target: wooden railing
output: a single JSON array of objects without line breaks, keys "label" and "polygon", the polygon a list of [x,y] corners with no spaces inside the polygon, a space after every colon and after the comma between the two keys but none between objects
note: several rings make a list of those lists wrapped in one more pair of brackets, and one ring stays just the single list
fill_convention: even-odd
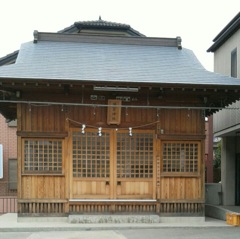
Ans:
[{"label": "wooden railing", "polygon": [[163,215],[164,214],[168,215],[170,214],[189,215],[187,214],[198,215],[204,215],[204,203],[202,202],[161,202],[160,204],[159,213]]},{"label": "wooden railing", "polygon": [[18,200],[18,213],[24,216],[24,215],[28,216],[51,215],[60,216],[70,214],[101,214],[116,213],[116,214],[123,213],[127,213],[140,214],[144,213],[158,214],[161,216],[204,216],[204,202],[162,202],[156,201],[148,202],[130,201],[132,202],[102,201],[93,202],[91,201],[76,201],[58,200],[47,199],[41,200],[25,200]]},{"label": "wooden railing", "polygon": [[69,213],[155,213],[166,216],[169,215],[194,215],[199,216],[204,215],[204,202],[156,202],[136,202],[132,201],[133,202],[76,202],[70,202],[69,209]]},{"label": "wooden railing", "polygon": [[67,201],[65,200],[60,200],[44,199],[40,200],[42,199],[32,200],[34,199],[29,200],[21,199],[22,200],[18,200],[18,213],[21,215],[27,215],[25,216],[31,215],[35,215],[39,216],[44,215],[52,215],[61,216],[65,214],[66,210],[65,206]]},{"label": "wooden railing", "polygon": [[73,202],[75,203],[70,203],[69,210],[70,213],[143,213],[145,212],[152,213],[156,212],[156,204],[155,202],[149,203],[143,202],[145,203],[135,202],[97,202],[99,203],[93,202],[83,202],[77,203],[79,202]]}]

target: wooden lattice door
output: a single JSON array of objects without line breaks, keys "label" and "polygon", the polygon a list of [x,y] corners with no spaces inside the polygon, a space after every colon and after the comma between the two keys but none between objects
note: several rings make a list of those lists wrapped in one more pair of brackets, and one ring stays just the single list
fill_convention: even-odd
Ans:
[{"label": "wooden lattice door", "polygon": [[97,131],[89,129],[83,135],[81,131],[77,130],[72,131],[72,167],[71,171],[72,181],[71,186],[72,186],[70,194],[71,194],[71,198],[110,198],[111,190],[110,192],[111,170],[110,171],[111,164],[110,160],[111,158],[111,139],[110,141],[111,132],[107,132],[103,131],[101,136],[97,136]]},{"label": "wooden lattice door", "polygon": [[116,184],[116,198],[121,199],[153,199],[155,194],[153,185],[154,169],[154,135],[152,131],[139,131],[134,132],[130,137],[128,132],[124,131],[117,132],[116,141]]},{"label": "wooden lattice door", "polygon": [[102,130],[100,137],[95,129],[87,129],[83,135],[80,130],[73,129],[71,133],[72,155],[70,194],[71,198],[90,199],[152,199],[155,195],[153,187],[154,165],[154,135],[152,131],[135,131],[131,137],[128,131],[120,130]]}]

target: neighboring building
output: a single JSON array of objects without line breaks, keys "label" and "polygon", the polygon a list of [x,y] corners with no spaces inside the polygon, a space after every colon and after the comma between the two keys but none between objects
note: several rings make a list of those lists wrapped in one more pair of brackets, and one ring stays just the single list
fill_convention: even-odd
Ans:
[{"label": "neighboring building", "polygon": [[180,37],[172,38],[148,38],[127,25],[103,21],[79,22],[57,33],[34,32],[34,41],[22,44],[18,54],[16,63],[0,67],[0,111],[6,119],[12,120],[17,118],[18,154],[18,215],[64,215],[74,213],[157,213],[162,216],[204,216],[205,148],[205,118],[240,98],[234,91],[240,91],[240,81],[204,70],[192,51],[182,47]]},{"label": "neighboring building", "polygon": [[[8,123],[7,123],[5,118],[0,114],[0,143],[2,152],[3,160],[1,165],[0,166],[3,170],[2,169],[3,174],[1,178],[0,179],[0,197],[3,196],[10,196],[17,195],[17,138],[16,133],[17,129],[17,125],[16,121],[12,121]],[[1,199],[0,202],[1,204]]]},{"label": "neighboring building", "polygon": [[[1,172],[0,175],[0,197],[3,197],[17,195],[17,134],[16,136],[17,128],[17,122],[13,121],[7,122],[5,118],[0,114],[0,142],[2,153],[1,151],[3,157],[2,160],[2,165],[0,165],[0,169],[3,174],[1,178]],[[18,51],[16,51],[6,56],[1,58],[0,59],[0,66],[7,65],[15,63],[17,57]],[[0,213],[2,212],[1,209],[3,210],[3,202],[0,198]],[[2,91],[2,96],[4,96],[4,91]]]},{"label": "neighboring building", "polygon": [[[223,205],[240,205],[240,100],[229,105],[229,108],[234,108],[231,110],[222,110],[215,114],[214,115],[214,122],[213,124],[215,137],[222,137],[221,178],[222,188],[223,192],[222,199]],[[213,45],[208,50],[208,52],[214,52],[214,71],[223,75],[226,75],[237,78],[240,83],[240,11],[223,29],[213,40]],[[227,97],[218,100],[223,103],[229,99]],[[237,91],[233,94],[239,95],[239,91]],[[226,85],[228,83],[227,79]]]}]

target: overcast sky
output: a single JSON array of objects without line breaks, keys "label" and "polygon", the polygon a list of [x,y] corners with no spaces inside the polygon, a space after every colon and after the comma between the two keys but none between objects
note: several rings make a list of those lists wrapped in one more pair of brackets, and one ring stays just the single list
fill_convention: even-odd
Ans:
[{"label": "overcast sky", "polygon": [[77,21],[98,20],[100,15],[102,20],[128,24],[133,28],[138,31],[149,37],[172,37],[181,36],[183,47],[192,50],[204,67],[208,70],[213,71],[213,54],[205,52],[212,44],[213,39],[232,19],[240,10],[240,0],[156,0],[0,0],[0,29],[1,33],[0,42],[0,58],[14,51],[19,49],[21,44],[33,40],[33,31],[36,30],[43,32],[55,32],[71,25]]}]

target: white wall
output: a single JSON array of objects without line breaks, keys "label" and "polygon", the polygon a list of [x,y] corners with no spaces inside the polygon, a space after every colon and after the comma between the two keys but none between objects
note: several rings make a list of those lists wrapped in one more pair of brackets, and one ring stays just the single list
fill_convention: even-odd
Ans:
[{"label": "white wall", "polygon": [[237,48],[238,71],[238,78],[240,78],[240,32],[240,28],[236,33],[229,38],[219,49],[214,52],[214,72],[223,74],[229,76],[231,75],[231,52],[235,49]]}]

